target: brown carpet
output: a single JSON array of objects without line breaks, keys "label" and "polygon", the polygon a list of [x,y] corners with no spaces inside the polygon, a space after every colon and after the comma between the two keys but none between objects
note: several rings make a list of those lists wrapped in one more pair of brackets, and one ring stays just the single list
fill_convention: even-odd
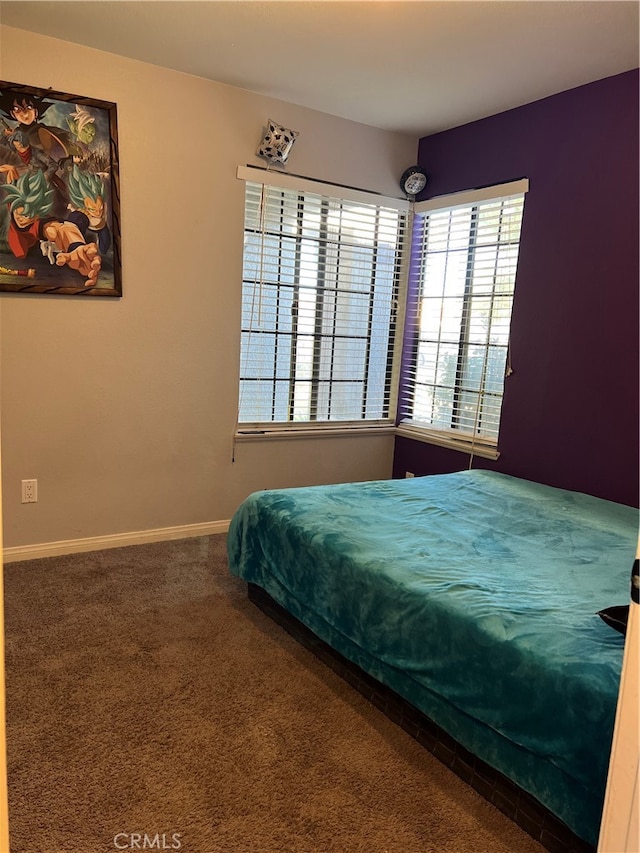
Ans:
[{"label": "brown carpet", "polygon": [[8,741],[11,853],[111,853],[119,849],[181,850],[190,853],[522,853],[540,853],[541,847],[436,760],[247,600],[245,584],[227,574],[224,535],[219,535],[9,564],[5,567]]}]

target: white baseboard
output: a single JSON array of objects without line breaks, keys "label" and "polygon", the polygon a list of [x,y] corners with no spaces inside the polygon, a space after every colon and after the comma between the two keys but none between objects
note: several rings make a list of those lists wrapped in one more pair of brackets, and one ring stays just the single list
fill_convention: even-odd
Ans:
[{"label": "white baseboard", "polygon": [[230,520],[186,525],[111,535],[68,540],[5,548],[3,552],[4,563],[36,559],[45,557],[56,556],[163,541],[210,535],[227,532]]}]

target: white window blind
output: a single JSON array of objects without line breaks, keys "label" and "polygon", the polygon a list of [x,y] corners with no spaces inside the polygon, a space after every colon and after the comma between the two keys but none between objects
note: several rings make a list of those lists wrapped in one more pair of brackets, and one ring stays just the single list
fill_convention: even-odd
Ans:
[{"label": "white window blind", "polygon": [[309,181],[296,188],[293,176],[268,176],[289,185],[285,187],[246,178],[239,409],[238,424],[244,429],[266,425],[295,426],[308,425],[393,423],[395,403],[393,383],[396,321],[407,213],[404,203],[356,192],[350,199],[311,190]]},{"label": "white window blind", "polygon": [[497,445],[505,376],[509,369],[508,358],[509,337],[524,199],[529,182],[522,180],[514,183],[429,201],[415,206],[405,343],[410,356],[403,367],[403,385],[399,415],[400,431],[419,432],[433,436],[437,443],[452,442],[454,446]]}]

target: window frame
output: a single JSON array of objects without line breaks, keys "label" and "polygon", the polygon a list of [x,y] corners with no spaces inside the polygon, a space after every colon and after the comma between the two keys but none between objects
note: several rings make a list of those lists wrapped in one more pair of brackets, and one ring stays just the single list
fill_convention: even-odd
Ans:
[{"label": "window frame", "polygon": [[[389,381],[383,396],[389,409],[385,418],[364,418],[360,420],[240,421],[240,396],[235,434],[236,441],[328,436],[355,436],[369,433],[394,435],[396,419],[403,331],[410,241],[409,200],[389,197],[380,194],[314,181],[289,174],[275,173],[259,167],[239,166],[236,176],[245,183],[243,212],[246,216],[247,182],[281,190],[312,194],[323,198],[358,203],[396,210],[405,219],[399,223],[398,236],[398,248],[394,264],[393,281],[394,297],[390,308],[394,329],[387,356]],[[238,393],[241,395],[242,367],[240,363],[239,370]],[[245,310],[244,291],[245,281],[243,276],[243,291],[242,306]],[[362,380],[366,382],[367,362]],[[246,233],[246,218],[242,233]],[[243,247],[243,266],[246,251]],[[245,327],[241,321],[241,331]]]},{"label": "window frame", "polygon": [[[495,460],[498,456],[499,424],[504,396],[504,382],[499,397],[498,434],[495,438],[476,433],[477,420],[473,432],[458,432],[453,426],[441,428],[412,418],[416,380],[410,375],[417,370],[417,356],[419,344],[419,330],[417,321],[412,321],[412,316],[417,316],[418,307],[424,291],[423,262],[426,255],[424,244],[424,235],[426,231],[426,216],[433,213],[451,211],[472,207],[483,202],[493,202],[523,196],[523,218],[524,214],[524,199],[529,188],[529,180],[524,178],[506,183],[434,198],[415,204],[414,213],[423,218],[419,243],[416,242],[415,220],[411,232],[411,262],[409,293],[407,299],[407,318],[404,332],[405,352],[401,372],[397,435]],[[469,305],[473,305],[473,295],[464,291],[460,329],[461,333],[457,351],[458,360],[464,357],[463,350],[472,346],[471,342],[464,339],[463,327],[470,314]],[[476,416],[483,405],[485,392],[483,386],[490,343],[488,339],[484,347],[487,351],[482,369],[482,378],[478,388],[471,393],[477,394]],[[517,267],[522,237],[522,217],[518,239],[518,255],[513,276],[513,292],[509,309],[509,327],[511,322],[517,275]],[[454,388],[454,395],[463,393],[459,361]],[[507,346],[505,378],[510,373],[508,340]],[[471,236],[466,247],[470,253],[475,251]],[[442,329],[441,325],[437,340],[441,341]],[[452,418],[455,409],[452,404]],[[416,263],[419,270],[416,274]]]}]

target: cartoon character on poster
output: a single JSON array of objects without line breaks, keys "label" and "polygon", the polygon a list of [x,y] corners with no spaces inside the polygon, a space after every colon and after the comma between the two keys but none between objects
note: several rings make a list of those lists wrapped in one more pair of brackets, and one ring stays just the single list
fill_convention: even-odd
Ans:
[{"label": "cartoon character on poster", "polygon": [[103,295],[121,295],[119,255],[117,168],[117,137],[114,104],[0,82],[0,290],[40,293]]}]

